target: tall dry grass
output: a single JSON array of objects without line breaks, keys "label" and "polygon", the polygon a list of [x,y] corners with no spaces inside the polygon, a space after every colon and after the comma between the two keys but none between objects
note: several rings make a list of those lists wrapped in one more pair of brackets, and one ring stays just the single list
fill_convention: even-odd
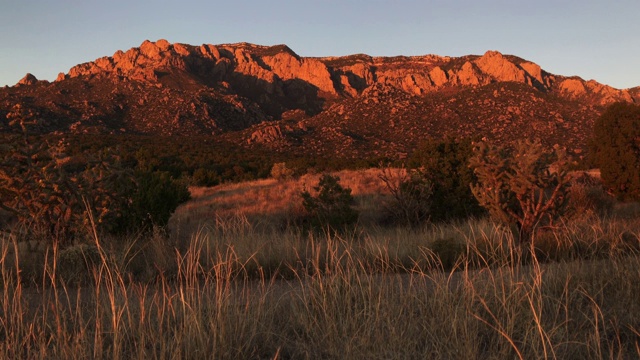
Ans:
[{"label": "tall dry grass", "polygon": [[[153,282],[131,280],[126,265],[96,236],[93,242],[99,256],[89,268],[87,281],[80,284],[67,282],[59,262],[60,252],[54,248],[45,254],[41,284],[23,284],[19,243],[5,236],[0,247],[1,298],[0,358],[212,358],[235,359],[302,358],[355,359],[388,358],[544,358],[572,359],[633,358],[640,357],[640,257],[637,253],[608,251],[588,260],[569,259],[541,264],[532,254],[523,261],[513,261],[520,256],[510,233],[483,220],[413,231],[402,229],[377,229],[368,234],[356,233],[343,236],[286,233],[261,234],[239,220],[214,229],[203,229],[192,237],[185,249],[174,254],[174,268],[160,272]],[[594,223],[590,229],[566,227],[567,240],[592,234],[613,238],[620,236],[618,228],[598,228]],[[451,249],[438,243],[464,245],[452,247],[455,255],[447,271],[441,258]]]},{"label": "tall dry grass", "polygon": [[[640,358],[640,220],[632,208],[619,209],[626,215],[614,218],[591,216],[573,220],[551,231],[539,232],[532,249],[519,249],[509,231],[484,219],[414,229],[379,227],[369,224],[344,235],[307,233],[279,226],[280,207],[296,194],[298,182],[261,182],[193,191],[196,201],[182,208],[172,225],[181,236],[171,237],[163,233],[119,239],[104,238],[95,233],[88,234],[89,242],[66,249],[29,246],[6,233],[0,239],[0,358],[15,359],[103,358],[108,359],[341,359],[423,358],[621,359]],[[354,191],[360,207],[372,206],[371,196],[385,196],[372,182]],[[357,180],[342,175],[349,187],[357,189]],[[267,212],[267,220],[259,219],[259,211]]]}]

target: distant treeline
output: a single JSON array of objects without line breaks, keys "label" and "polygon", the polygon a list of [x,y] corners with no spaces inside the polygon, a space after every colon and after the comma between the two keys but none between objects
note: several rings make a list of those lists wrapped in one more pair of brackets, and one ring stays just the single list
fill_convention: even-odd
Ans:
[{"label": "distant treeline", "polygon": [[390,159],[374,158],[355,159],[347,158],[331,158],[316,156],[301,156],[297,154],[284,154],[258,147],[249,149],[227,141],[208,137],[168,137],[133,135],[100,135],[94,134],[72,135],[49,135],[33,141],[47,141],[52,144],[57,144],[62,140],[66,145],[67,154],[71,156],[94,154],[108,148],[120,156],[125,166],[149,172],[168,172],[173,178],[182,180],[192,185],[211,186],[226,182],[235,182],[259,179],[268,177],[274,164],[283,162],[299,176],[310,171],[321,172],[334,171],[344,169],[355,169],[375,167],[381,163],[394,162]]}]

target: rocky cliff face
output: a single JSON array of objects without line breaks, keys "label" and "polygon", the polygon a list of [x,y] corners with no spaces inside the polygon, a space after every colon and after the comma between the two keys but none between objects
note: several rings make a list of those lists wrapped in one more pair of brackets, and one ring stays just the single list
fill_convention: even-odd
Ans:
[{"label": "rocky cliff face", "polygon": [[310,107],[318,99],[329,99],[358,96],[365,89],[377,84],[384,84],[414,95],[420,95],[440,90],[447,87],[472,86],[481,86],[496,82],[514,82],[523,83],[545,92],[555,92],[569,98],[587,98],[601,104],[617,101],[636,101],[628,90],[619,90],[596,82],[553,75],[542,70],[537,64],[511,56],[506,56],[496,51],[487,51],[484,55],[455,58],[432,55],[409,57],[370,57],[366,55],[326,58],[302,58],[285,45],[267,47],[244,43],[237,44],[192,46],[160,40],[156,42],[146,41],[139,47],[73,67],[67,75],[61,74],[57,80],[79,77],[108,77],[162,84],[165,76],[178,72],[190,75],[192,84],[202,84],[219,88],[227,86],[265,104],[272,102],[289,102],[278,108]]},{"label": "rocky cliff face", "polygon": [[466,136],[486,136],[508,141],[512,134],[531,137],[543,131],[549,141],[566,141],[577,148],[582,147],[593,120],[607,104],[617,101],[640,102],[640,88],[621,90],[579,78],[550,74],[532,62],[495,51],[455,58],[433,55],[418,56],[374,57],[362,54],[340,57],[306,58],[298,55],[286,45],[262,46],[245,43],[195,46],[159,40],[155,42],[145,41],[140,46],[73,67],[54,82],[39,81],[29,73],[15,87],[0,89],[0,121],[2,128],[9,130],[9,119],[24,113],[38,125],[37,131],[159,134],[166,135],[224,135],[248,146],[269,146],[280,151],[332,152],[337,151],[371,152],[386,149],[380,156],[404,152],[420,138],[460,134]]}]

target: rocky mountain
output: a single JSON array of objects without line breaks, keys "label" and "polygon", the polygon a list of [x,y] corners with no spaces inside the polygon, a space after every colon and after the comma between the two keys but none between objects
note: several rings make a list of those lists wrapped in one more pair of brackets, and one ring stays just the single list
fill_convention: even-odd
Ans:
[{"label": "rocky mountain", "polygon": [[403,156],[421,141],[448,136],[486,137],[505,142],[524,137],[538,138],[550,144],[563,144],[578,154],[583,150],[594,120],[608,104],[618,101],[640,102],[640,88],[622,90],[579,78],[550,74],[535,63],[491,50],[481,56],[447,57],[432,55],[418,56],[376,57],[360,54],[342,57],[309,58],[299,56],[286,45],[262,46],[245,43],[195,46],[160,40],[156,42],[145,41],[138,47],[71,68],[66,74],[61,73],[54,82],[40,81],[28,73],[16,86],[0,89],[0,127],[10,132],[16,119],[28,120],[30,131],[45,133],[120,133],[177,136],[214,135],[247,147],[260,146],[281,151],[354,157],[371,156]]}]

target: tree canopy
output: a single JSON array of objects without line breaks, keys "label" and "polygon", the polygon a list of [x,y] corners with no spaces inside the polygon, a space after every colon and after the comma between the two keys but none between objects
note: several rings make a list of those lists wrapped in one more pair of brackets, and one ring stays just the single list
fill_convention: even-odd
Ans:
[{"label": "tree canopy", "polygon": [[640,106],[628,103],[614,103],[595,122],[593,136],[589,145],[592,163],[600,169],[603,182],[620,200],[640,200]]}]

